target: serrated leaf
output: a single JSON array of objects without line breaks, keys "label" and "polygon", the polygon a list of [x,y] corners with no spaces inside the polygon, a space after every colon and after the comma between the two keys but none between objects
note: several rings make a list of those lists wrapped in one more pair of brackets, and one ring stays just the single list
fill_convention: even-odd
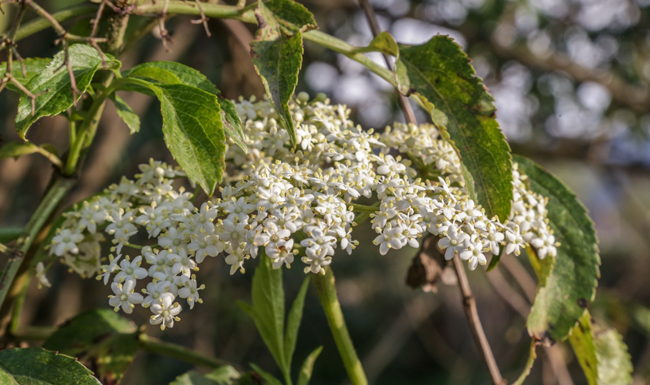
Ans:
[{"label": "serrated leaf", "polygon": [[589,385],[628,385],[633,381],[631,376],[633,369],[629,354],[620,334],[614,329],[602,328],[592,323],[590,315],[587,311],[572,332],[569,340],[587,379]]},{"label": "serrated leaf", "polygon": [[[31,100],[24,94],[20,98],[16,120],[16,129],[23,140],[29,128],[35,121],[44,116],[54,116],[59,114],[72,106],[74,102],[70,76],[64,65],[65,52],[61,51],[55,56],[50,64],[27,83],[26,88],[35,95],[39,95],[35,101],[35,112],[32,116]],[[77,96],[78,100],[90,84],[96,71],[102,67],[102,58],[96,50],[89,45],[77,44],[69,47],[70,59],[77,87],[80,92]],[[105,57],[107,69],[116,69],[120,68],[120,62],[106,53]]]},{"label": "serrated leaf", "polygon": [[177,62],[159,61],[153,61],[140,64],[122,73],[122,77],[133,77],[146,79],[150,81],[154,80],[163,84],[183,84],[193,86],[215,95],[219,95],[219,91],[216,87],[207,77],[197,70]]},{"label": "serrated leaf", "polygon": [[[252,60],[257,72],[261,78],[268,96],[279,115],[282,126],[288,131],[292,146],[296,145],[295,131],[288,104],[295,90],[298,80],[298,74],[301,68],[303,51],[302,36],[300,29],[291,31],[281,25],[284,19],[278,17],[260,0],[258,8],[255,13],[260,28],[256,33],[255,40],[251,42],[251,50]],[[287,0],[274,2],[283,5],[280,9],[284,11],[286,4],[291,2]]]},{"label": "serrated leaf", "polygon": [[598,279],[600,261],[595,230],[584,206],[580,203],[575,194],[563,183],[529,159],[519,156],[514,156],[514,160],[518,163],[519,170],[527,176],[531,190],[549,199],[547,205],[549,224],[554,233],[556,241],[560,242],[555,258],[548,256],[542,261],[531,255],[532,261],[539,263],[538,272],[538,288],[534,303],[527,321],[528,332],[536,339],[559,341],[565,340],[571,330],[585,313],[586,309],[594,298]]},{"label": "serrated leaf", "polygon": [[322,345],[310,353],[308,357],[304,361],[300,371],[297,385],[308,385],[310,379],[313,371],[313,367],[315,362],[322,350]]},{"label": "serrated leaf", "polygon": [[252,305],[256,327],[267,347],[270,351],[277,364],[284,372],[287,367],[284,351],[284,316],[285,318],[284,292],[282,282],[282,269],[273,269],[271,260],[262,251],[259,263],[254,273],[252,287]]},{"label": "serrated leaf", "polygon": [[[45,69],[52,60],[51,58],[27,58],[23,60],[26,76],[23,76],[22,67],[18,61],[14,61],[13,66],[13,75],[16,80],[23,85],[28,84],[31,79]],[[3,77],[6,72],[6,62],[2,62],[0,65],[0,78]],[[20,92],[18,88],[11,83],[7,83],[7,88],[13,91]]]},{"label": "serrated leaf", "polygon": [[277,379],[272,375],[270,373],[266,372],[253,363],[250,363],[250,365],[255,371],[258,374],[270,385],[282,385],[282,382]]},{"label": "serrated leaf", "polygon": [[236,379],[240,378],[240,374],[236,369],[231,366],[224,366],[204,375],[203,375],[193,370],[177,377],[170,385],[229,385],[233,384]]},{"label": "serrated leaf", "polygon": [[[141,64],[123,73],[123,77],[132,77],[146,80],[153,83],[170,84],[183,84],[195,87],[212,94],[216,96],[221,109],[223,128],[226,132],[244,152],[248,152],[243,136],[243,130],[239,116],[232,102],[220,96],[220,92],[212,82],[200,72],[192,68],[176,62],[156,61]],[[139,92],[155,96],[153,92],[149,88],[134,84],[127,84],[120,89]]]},{"label": "serrated leaf", "polygon": [[163,131],[165,142],[173,157],[185,171],[190,179],[199,184],[208,196],[212,195],[217,183],[221,181],[225,165],[225,136],[221,119],[221,110],[215,96],[195,87],[182,84],[159,85],[151,87],[160,101],[163,120]]},{"label": "serrated leaf", "polygon": [[71,356],[75,356],[87,366],[97,368],[98,375],[101,380],[113,384],[119,382],[138,350],[139,344],[136,325],[110,309],[95,309],[81,313],[70,320],[56,331],[43,345],[44,349],[54,350]]},{"label": "serrated leaf", "polygon": [[594,331],[596,349],[598,360],[598,385],[626,385],[632,383],[632,378],[633,368],[627,347],[623,341],[622,336],[614,329],[603,329],[595,328]]},{"label": "serrated leaf", "polygon": [[[304,6],[292,0],[271,0],[264,3],[264,4],[274,15],[275,19],[279,25],[288,34],[292,34],[296,32],[305,32],[317,28],[315,19],[312,13]],[[262,28],[261,22],[259,27]]]},{"label": "serrated leaf", "polygon": [[299,329],[302,317],[305,298],[308,289],[309,281],[307,277],[303,282],[303,283],[296,298],[293,303],[288,315],[285,335],[284,340],[285,358],[287,362],[287,367],[291,368],[292,359],[295,349]]},{"label": "serrated leaf", "polygon": [[[441,131],[442,136],[453,145],[461,160],[473,178],[475,194],[469,195],[485,208],[487,217],[497,216],[503,222],[509,216],[513,194],[512,183],[512,166],[509,146],[496,121],[493,99],[485,87],[481,79],[477,77],[468,57],[453,40],[445,36],[436,36],[424,44],[415,46],[399,44],[399,56],[396,62],[396,78],[400,92],[407,96],[415,92],[424,100],[433,120]],[[440,111],[446,115],[446,125],[440,115]]]},{"label": "serrated leaf", "polygon": [[110,98],[113,102],[116,108],[118,115],[122,119],[129,129],[131,134],[139,132],[140,128],[140,120],[138,116],[125,101],[116,94],[111,94]]},{"label": "serrated leaf", "polygon": [[364,47],[359,47],[353,51],[360,53],[369,52],[380,52],[387,55],[395,56],[397,57],[399,53],[399,49],[397,44],[391,34],[386,31],[382,31],[370,42],[368,46]]},{"label": "serrated leaf", "polygon": [[61,161],[57,155],[56,150],[53,146],[46,144],[38,146],[30,142],[9,142],[0,148],[0,159],[5,158],[17,158],[21,156],[35,153],[39,153],[46,157],[54,164],[61,167]]},{"label": "serrated leaf", "polygon": [[20,348],[8,349],[0,351],[0,383],[4,385],[33,385],[37,384],[60,385],[100,385],[99,381],[93,376],[91,371],[71,357],[41,348],[35,347],[33,348]]}]

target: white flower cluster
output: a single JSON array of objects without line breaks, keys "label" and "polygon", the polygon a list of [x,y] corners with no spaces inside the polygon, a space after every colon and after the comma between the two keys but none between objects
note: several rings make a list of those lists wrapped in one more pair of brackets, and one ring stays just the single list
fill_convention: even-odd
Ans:
[{"label": "white flower cluster", "polygon": [[[328,100],[310,102],[303,93],[291,107],[296,129],[297,147],[292,147],[271,103],[242,100],[236,105],[244,126],[246,153],[230,140],[226,156],[229,166],[219,196],[195,208],[192,195],[173,186],[173,179],[184,176],[182,171],[154,161],[140,166],[141,172],[133,181],[125,179],[66,214],[67,219],[52,240],[50,252],[84,277],[101,272],[97,278],[111,283],[113,292],[108,304],[129,314],[137,303],[152,310],[151,324],[172,327],[181,309],[175,298],[186,299],[190,308],[201,300],[198,293],[205,285],[198,285],[193,273],[207,256],[223,255],[232,275],[239,269],[243,274],[246,261],[261,254],[272,259],[274,268],[289,267],[297,257],[305,264],[305,273],[323,273],[338,248],[350,253],[359,243],[351,238],[353,227],[369,218],[378,236],[374,241],[381,254],[406,246],[419,247],[419,238],[429,233],[440,237],[439,245],[449,260],[455,255],[468,262],[471,269],[486,262],[485,253],[498,254],[503,244],[507,253],[516,253],[527,244],[536,247],[541,258],[556,253],[553,235],[545,220],[545,199],[528,190],[516,168],[514,173],[515,200],[510,220],[503,224],[487,217],[468,196],[462,184],[459,160],[452,148],[438,137],[438,131],[431,125],[396,125],[381,134],[363,130],[349,120],[349,111],[344,105],[330,105]],[[100,243],[103,233],[112,238],[114,253],[105,265],[100,264]],[[139,232],[157,240],[156,246],[138,246],[128,242]],[[122,254],[123,247],[141,249],[134,258]],[[137,282],[150,279],[142,295],[136,292]],[[45,284],[44,268],[40,264],[38,278]],[[358,199],[378,202],[373,205],[356,204]]]}]

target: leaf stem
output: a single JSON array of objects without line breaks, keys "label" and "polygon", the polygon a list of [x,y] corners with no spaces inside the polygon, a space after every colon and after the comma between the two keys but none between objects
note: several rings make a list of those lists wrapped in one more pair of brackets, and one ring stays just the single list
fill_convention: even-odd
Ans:
[{"label": "leaf stem", "polygon": [[506,383],[500,373],[499,369],[484,331],[477,311],[475,299],[473,296],[465,271],[464,265],[458,256],[453,257],[454,266],[458,279],[458,283],[462,294],[465,313],[477,347],[487,365],[494,384],[497,385],[505,385]]},{"label": "leaf stem", "polygon": [[329,326],[346,369],[350,380],[353,385],[367,385],[368,381],[356,352],[348,331],[345,322],[339,302],[337,298],[334,275],[331,268],[326,268],[326,275],[316,274],[311,274],[312,282],[316,289],[326,316]]},{"label": "leaf stem", "polygon": [[353,207],[353,211],[357,212],[376,213],[379,209],[379,202],[377,202],[377,204],[371,206],[358,204],[352,204],[351,206]]},{"label": "leaf stem", "polygon": [[144,350],[177,359],[197,366],[201,366],[214,369],[224,366],[237,366],[229,362],[218,358],[217,358],[204,355],[179,345],[165,342],[153,337],[148,336],[142,332],[139,336],[140,347]]}]

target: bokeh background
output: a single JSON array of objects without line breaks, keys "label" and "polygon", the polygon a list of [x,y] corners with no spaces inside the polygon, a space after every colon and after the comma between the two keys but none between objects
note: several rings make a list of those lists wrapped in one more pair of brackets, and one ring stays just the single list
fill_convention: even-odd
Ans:
[{"label": "bokeh background", "polygon": [[[598,322],[618,328],[628,346],[635,368],[634,385],[650,382],[650,239],[650,23],[647,0],[373,0],[381,27],[403,43],[420,44],[436,34],[450,34],[467,52],[496,99],[498,120],[515,153],[529,156],[551,170],[576,192],[589,210],[599,233],[602,264],[597,298],[590,310]],[[377,384],[489,384],[489,375],[473,343],[463,312],[457,285],[441,285],[435,294],[407,288],[404,278],[416,250],[407,248],[382,257],[370,243],[371,231],[360,229],[356,233],[363,245],[353,256],[338,255],[333,266],[348,326],[371,381]],[[250,301],[251,274],[230,276],[223,262],[216,259],[203,264],[198,279],[207,285],[203,304],[181,314],[182,322],[162,333],[155,327],[148,328],[151,334],[245,366],[251,361],[272,372],[275,365],[250,320],[235,304],[235,300]],[[263,88],[251,64],[248,49],[252,28],[236,22],[210,20],[211,38],[185,17],[174,17],[167,22],[175,41],[167,53],[154,30],[122,56],[125,69],[143,61],[176,60],[206,73],[228,98],[263,96]],[[525,363],[529,341],[524,325],[535,283],[526,257],[505,256],[498,269],[486,275],[482,268],[469,273],[482,321],[503,374],[512,382]],[[152,157],[173,162],[162,140],[161,119],[156,101],[142,95],[128,94],[123,97],[142,118],[142,131],[132,137],[111,106],[105,112],[94,147],[78,185],[66,204],[74,203],[137,171],[137,166]],[[394,88],[359,64],[307,41],[298,90],[312,94],[324,91],[334,103],[345,103],[352,109],[355,119],[365,128],[381,129],[395,120],[403,122]],[[23,325],[55,326],[83,310],[106,305],[110,289],[91,279],[83,280],[57,265],[48,273],[54,287],[46,290],[30,286],[21,321]],[[24,226],[47,184],[53,169],[46,160],[34,155],[0,162],[0,226]],[[316,364],[313,384],[345,384],[345,374],[316,295],[310,290],[298,342],[297,364],[319,344],[325,348]],[[372,37],[364,14],[355,0],[301,1],[315,16],[321,29],[355,45],[366,45]],[[567,385],[587,383],[568,345],[559,344],[542,351],[527,384]],[[191,367],[181,362],[141,351],[126,374],[123,384],[165,384]],[[43,118],[29,133],[35,143],[52,143],[63,153],[67,148],[66,120],[62,118]],[[54,32],[49,29],[18,43],[23,57],[51,56],[57,52]],[[0,93],[0,134],[4,142],[18,140],[13,127],[18,97],[7,91]],[[298,267],[284,273],[288,301],[293,299],[304,276]],[[79,2],[75,0],[42,0],[38,3],[52,12]],[[68,22],[66,27],[82,30],[88,26],[88,19]],[[141,309],[130,318],[139,323],[147,323],[148,312]],[[6,29],[12,12],[0,17],[0,30]],[[425,112],[415,109],[419,121],[427,121]],[[383,64],[382,56],[370,54],[378,62]]]}]

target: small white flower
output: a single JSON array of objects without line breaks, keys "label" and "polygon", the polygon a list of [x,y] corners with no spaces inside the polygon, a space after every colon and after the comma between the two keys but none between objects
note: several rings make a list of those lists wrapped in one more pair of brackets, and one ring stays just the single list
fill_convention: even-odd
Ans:
[{"label": "small white flower", "polygon": [[200,287],[197,287],[197,281],[193,278],[186,282],[185,286],[184,286],[178,290],[178,296],[181,298],[187,299],[188,304],[192,310],[195,303],[200,303],[204,302],[200,299],[199,290],[205,289],[205,285],[201,285]]},{"label": "small white flower", "polygon": [[445,260],[452,260],[455,254],[459,254],[466,250],[465,242],[469,239],[469,235],[465,233],[460,231],[455,224],[452,224],[445,233],[445,237],[439,240],[438,245],[441,249],[445,249]]},{"label": "small white flower", "polygon": [[115,295],[109,296],[109,305],[113,307],[116,312],[121,307],[126,314],[131,314],[134,308],[134,304],[138,304],[142,303],[143,299],[142,295],[138,293],[134,293],[135,284],[135,280],[131,279],[127,279],[123,284],[118,282],[112,283],[111,288],[114,294]]},{"label": "small white flower", "polygon": [[161,330],[163,330],[167,327],[172,328],[174,324],[174,321],[180,321],[180,319],[177,315],[181,312],[181,307],[177,302],[173,302],[176,297],[172,294],[167,292],[161,294],[160,298],[149,307],[154,315],[151,316],[150,323],[153,325],[161,325]]},{"label": "small white flower", "polygon": [[43,286],[47,287],[51,287],[51,285],[49,281],[45,275],[45,268],[43,263],[39,262],[36,266],[36,271],[35,275],[39,283],[38,284],[39,289]]},{"label": "small white flower", "polygon": [[135,280],[142,279],[148,276],[147,270],[141,267],[142,256],[138,256],[131,261],[125,259],[120,262],[119,273],[115,276],[114,281],[117,282],[123,282],[126,280]]},{"label": "small white flower", "polygon": [[75,254],[79,252],[78,245],[84,238],[82,234],[73,229],[62,229],[64,230],[57,231],[57,233],[52,239],[52,245],[51,252],[57,256],[62,256],[66,253],[71,253]]},{"label": "small white flower", "polygon": [[555,237],[551,234],[544,232],[540,232],[536,238],[532,239],[531,243],[533,247],[537,248],[537,254],[540,259],[544,259],[547,255],[551,257],[555,257],[557,253],[557,250],[555,246]]}]

